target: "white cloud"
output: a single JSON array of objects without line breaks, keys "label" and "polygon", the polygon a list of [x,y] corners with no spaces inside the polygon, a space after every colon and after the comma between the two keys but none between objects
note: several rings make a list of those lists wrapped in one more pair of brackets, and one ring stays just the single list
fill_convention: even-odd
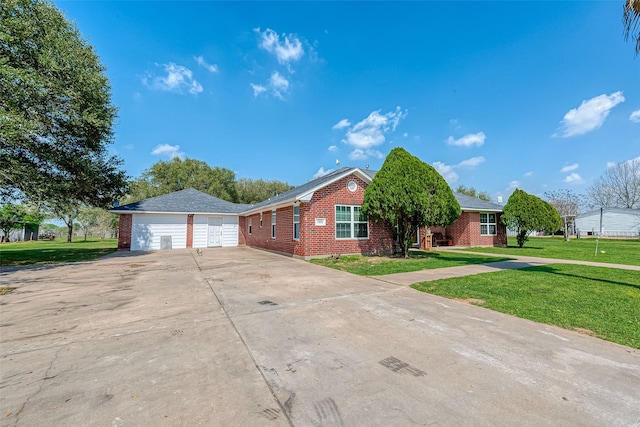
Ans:
[{"label": "white cloud", "polygon": [[342,119],[336,124],[331,128],[334,129],[340,129],[345,128],[351,126],[351,124],[349,120],[347,119]]},{"label": "white cloud", "polygon": [[632,112],[630,116],[629,115],[629,120],[630,120],[635,123],[640,123],[640,110],[635,110],[637,111]]},{"label": "white cloud", "polygon": [[330,169],[326,170],[322,167],[320,167],[318,171],[313,175],[313,179],[315,179],[323,176],[329,173],[334,171],[334,169]]},{"label": "white cloud", "polygon": [[578,163],[574,163],[576,164],[568,165],[564,166],[561,170],[560,172],[563,173],[573,171],[579,168],[579,164]]},{"label": "white cloud", "polygon": [[458,163],[457,167],[464,168],[474,168],[479,165],[483,163],[486,159],[482,156],[477,156],[479,157],[475,157],[465,160],[464,160],[459,163]]},{"label": "white cloud", "polygon": [[159,90],[180,93],[187,92],[193,94],[197,94],[203,91],[203,87],[194,79],[192,71],[185,67],[171,63],[166,64],[158,64],[158,66],[162,66],[167,74],[164,76],[154,76],[150,73],[142,79],[143,84],[149,88],[155,90]]},{"label": "white cloud", "polygon": [[252,83],[250,84],[253,90],[255,98],[256,97],[263,93],[267,91],[267,89],[264,85],[254,84]]},{"label": "white cloud", "polygon": [[511,192],[519,187],[521,183],[517,180],[512,180],[514,181],[511,181],[506,189],[506,192]]},{"label": "white cloud", "polygon": [[524,174],[525,177],[529,177],[533,176],[533,172],[531,171],[529,171],[525,173]]},{"label": "white cloud", "polygon": [[408,138],[409,134],[406,132],[401,135],[405,138]]},{"label": "white cloud", "polygon": [[455,183],[459,179],[459,175],[455,171],[453,166],[437,161],[433,163],[434,168],[440,173],[447,182],[451,184]]},{"label": "white cloud", "polygon": [[606,164],[607,168],[610,168],[615,166],[617,164],[614,162],[608,161]]},{"label": "white cloud", "polygon": [[290,84],[289,80],[276,71],[274,71],[266,84],[266,85],[257,84],[251,83],[255,98],[256,97],[264,93],[269,92],[274,96],[282,100],[285,100],[285,95],[289,92]]},{"label": "white cloud", "polygon": [[171,159],[176,158],[185,159],[185,153],[180,151],[180,145],[160,144],[153,149],[151,153],[152,155],[165,156]]},{"label": "white cloud", "polygon": [[338,147],[336,145],[333,145],[329,146],[328,150],[331,152],[336,152],[338,151]]},{"label": "white cloud", "polygon": [[[346,132],[345,136],[342,141],[348,145],[354,147],[354,151],[348,156],[353,160],[363,160],[370,156],[381,158],[382,154],[372,148],[383,144],[386,140],[386,134],[395,131],[398,125],[400,120],[406,117],[407,111],[402,111],[399,106],[395,110],[382,115],[379,110],[371,112],[368,117],[350,127]],[[346,119],[338,123],[345,125],[340,127],[348,127]]]},{"label": "white cloud", "polygon": [[442,162],[437,161],[433,163],[434,168],[443,176],[448,183],[452,184],[456,182],[460,178],[456,170],[461,169],[472,169],[487,161],[483,156],[479,156],[468,159],[462,161],[457,164],[453,165],[448,165]]},{"label": "white cloud", "polygon": [[454,139],[453,136],[449,136],[447,140],[448,145],[460,146],[469,147],[475,145],[479,147],[483,145],[487,136],[483,132],[479,132],[474,134],[468,134],[458,139]]},{"label": "white cloud", "polygon": [[280,99],[284,99],[284,95],[289,91],[290,82],[278,72],[274,71],[271,76],[269,80],[269,86],[274,96]]},{"label": "white cloud", "polygon": [[603,94],[587,100],[583,100],[580,106],[571,110],[565,114],[558,132],[552,136],[568,137],[585,134],[602,126],[604,122],[613,108],[625,100],[622,92],[620,91],[607,95]]},{"label": "white cloud", "polygon": [[261,32],[259,27],[254,29],[260,36],[260,47],[264,49],[268,52],[276,55],[278,62],[282,64],[288,64],[291,62],[299,60],[304,54],[302,43],[297,36],[290,34],[289,35],[283,34],[281,41],[281,36],[274,31],[268,28],[263,32]]},{"label": "white cloud", "polygon": [[217,73],[218,69],[217,65],[213,64],[208,64],[205,60],[203,56],[194,57],[194,58],[198,64],[199,65],[203,67],[209,71],[213,73]]},{"label": "white cloud", "polygon": [[570,184],[580,184],[584,182],[583,178],[577,173],[574,172],[569,175],[565,177],[564,182]]},{"label": "white cloud", "polygon": [[357,148],[352,151],[348,156],[350,160],[358,161],[359,160],[365,160],[370,157],[375,157],[381,159],[385,156],[380,151],[371,149],[367,149],[365,150]]}]

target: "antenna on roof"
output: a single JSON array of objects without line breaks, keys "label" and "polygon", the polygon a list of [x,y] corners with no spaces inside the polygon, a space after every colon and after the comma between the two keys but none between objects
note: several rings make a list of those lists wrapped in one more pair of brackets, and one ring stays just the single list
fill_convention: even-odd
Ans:
[{"label": "antenna on roof", "polygon": [[336,159],[336,166],[339,166],[340,164],[340,160],[338,159]]},{"label": "antenna on roof", "polygon": [[365,167],[366,170],[370,169],[369,168],[369,164],[366,164]]}]

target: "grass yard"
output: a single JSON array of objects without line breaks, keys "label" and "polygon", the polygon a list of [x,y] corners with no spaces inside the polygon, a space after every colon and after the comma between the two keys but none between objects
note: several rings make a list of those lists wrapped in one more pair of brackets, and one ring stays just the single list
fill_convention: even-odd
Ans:
[{"label": "grass yard", "polygon": [[502,261],[512,259],[507,257],[484,256],[472,254],[468,254],[440,252],[411,251],[408,259],[397,257],[385,257],[354,255],[342,256],[338,259],[326,258],[309,260],[313,263],[359,275],[372,276],[440,268]]},{"label": "grass yard", "polygon": [[573,239],[566,243],[562,237],[530,237],[523,247],[518,249],[515,237],[508,237],[508,248],[478,247],[466,249],[470,251],[511,255],[531,256],[558,259],[565,259],[631,265],[640,265],[640,239],[625,240],[615,239],[598,239],[598,249],[596,253],[596,238]]},{"label": "grass yard", "polygon": [[7,243],[0,244],[0,267],[40,264],[49,264],[93,260],[116,251],[117,249],[117,239],[88,239],[86,242],[82,240],[75,241],[68,243],[60,241],[34,241]]},{"label": "grass yard", "polygon": [[550,324],[585,333],[630,347],[640,348],[640,273],[632,271],[609,268],[560,264],[520,269],[426,282],[412,285],[414,289],[448,298],[459,299],[490,309],[543,323]]}]

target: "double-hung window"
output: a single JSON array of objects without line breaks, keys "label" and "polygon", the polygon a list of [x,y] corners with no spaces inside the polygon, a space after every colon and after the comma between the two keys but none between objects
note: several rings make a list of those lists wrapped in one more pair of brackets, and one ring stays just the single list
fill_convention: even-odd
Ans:
[{"label": "double-hung window", "polygon": [[271,221],[271,238],[275,239],[276,237],[276,210],[272,210]]},{"label": "double-hung window", "polygon": [[494,236],[497,235],[496,224],[496,213],[480,213],[480,227],[481,235],[490,235]]},{"label": "double-hung window", "polygon": [[369,237],[368,232],[368,221],[366,217],[362,212],[360,206],[340,205],[335,206],[336,239],[366,239]]},{"label": "double-hung window", "polygon": [[248,234],[252,235],[252,218],[249,218],[248,221]]},{"label": "double-hung window", "polygon": [[297,240],[300,238],[300,207],[301,206],[297,205],[293,207],[293,238]]}]

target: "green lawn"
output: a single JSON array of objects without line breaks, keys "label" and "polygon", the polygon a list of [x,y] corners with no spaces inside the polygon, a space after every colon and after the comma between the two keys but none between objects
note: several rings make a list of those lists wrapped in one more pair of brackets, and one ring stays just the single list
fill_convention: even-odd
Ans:
[{"label": "green lawn", "polygon": [[381,275],[447,267],[503,261],[512,258],[446,252],[422,251],[411,251],[410,258],[368,256],[354,255],[342,256],[337,260],[332,258],[312,259],[311,262],[317,264],[355,274],[368,276]]},{"label": "green lawn", "polygon": [[508,248],[482,247],[467,248],[468,251],[513,255],[531,256],[560,259],[564,259],[633,265],[640,265],[640,239],[627,240],[609,239],[598,239],[598,249],[596,253],[596,238],[571,239],[568,243],[561,237],[530,237],[523,247],[518,249],[515,237],[508,237]]},{"label": "green lawn", "polygon": [[510,270],[420,283],[411,286],[415,289],[449,298],[463,299],[483,307],[539,322],[576,330],[631,347],[640,348],[640,272],[608,268],[561,264],[532,267],[517,270]]},{"label": "green lawn", "polygon": [[34,241],[7,243],[0,244],[0,267],[39,264],[46,264],[94,260],[117,250],[117,239],[89,239],[85,242],[80,240],[69,243],[61,241]]}]

